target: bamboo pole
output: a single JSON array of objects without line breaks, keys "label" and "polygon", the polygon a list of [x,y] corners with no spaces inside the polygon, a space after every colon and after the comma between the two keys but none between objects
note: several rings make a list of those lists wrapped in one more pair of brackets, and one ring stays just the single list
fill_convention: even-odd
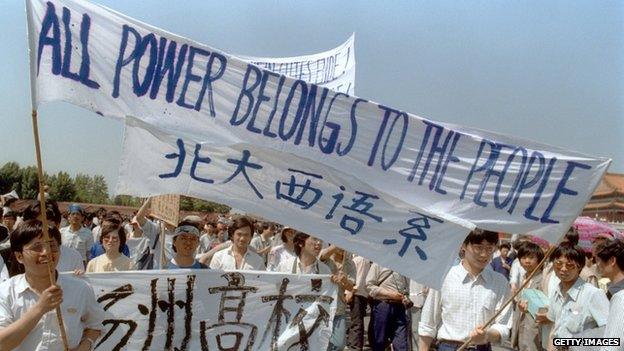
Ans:
[{"label": "bamboo pole", "polygon": [[[43,170],[39,137],[37,115],[37,109],[32,109],[32,123],[35,146],[37,166],[38,175],[39,197],[40,208],[43,230],[43,239],[47,254],[47,266],[51,285],[56,285],[55,268],[53,264],[48,227],[47,215],[44,192],[44,174]],[[69,351],[67,336],[61,311],[61,307],[59,305],[55,310],[64,347],[65,351]]]}]

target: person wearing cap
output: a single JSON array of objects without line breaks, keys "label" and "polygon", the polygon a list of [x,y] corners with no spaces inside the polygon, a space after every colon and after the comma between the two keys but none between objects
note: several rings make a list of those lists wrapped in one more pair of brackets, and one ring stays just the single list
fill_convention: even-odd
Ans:
[{"label": "person wearing cap", "polygon": [[252,237],[252,231],[253,225],[248,217],[242,216],[234,219],[228,230],[229,237],[231,238],[232,245],[226,249],[216,252],[210,262],[210,269],[233,270],[265,270],[265,266],[263,258],[253,251],[248,248]]},{"label": "person wearing cap", "polygon": [[273,247],[269,253],[268,257],[267,270],[270,271],[276,271],[281,262],[292,259],[296,258],[294,241],[295,233],[295,229],[290,227],[283,227],[281,234],[281,239],[283,243],[280,245]]},{"label": "person wearing cap", "polygon": [[209,268],[195,259],[195,253],[199,244],[199,240],[200,234],[198,229],[189,221],[182,221],[174,231],[172,246],[173,246],[174,257],[171,259],[167,268],[170,269],[188,268],[195,269]]},{"label": "person wearing cap", "polygon": [[62,244],[75,249],[81,254],[85,266],[89,259],[89,252],[94,243],[92,231],[82,226],[84,217],[82,208],[77,204],[73,204],[69,206],[69,225],[60,230],[62,238]]}]

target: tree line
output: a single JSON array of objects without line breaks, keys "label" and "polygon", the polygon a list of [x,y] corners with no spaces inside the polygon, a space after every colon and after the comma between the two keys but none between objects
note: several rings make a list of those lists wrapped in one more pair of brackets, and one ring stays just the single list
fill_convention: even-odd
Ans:
[{"label": "tree line", "polygon": [[[44,173],[44,181],[48,188],[48,193],[51,199],[57,201],[115,205],[139,207],[144,199],[127,195],[109,196],[107,182],[102,175],[90,175],[79,173],[72,177],[67,172],[61,171],[52,175]],[[14,189],[22,199],[36,199],[38,192],[38,183],[37,168],[33,166],[22,167],[16,162],[7,162],[0,169],[0,194],[6,194]],[[203,200],[182,196],[180,203],[180,210],[225,213],[230,211],[229,206]]]}]

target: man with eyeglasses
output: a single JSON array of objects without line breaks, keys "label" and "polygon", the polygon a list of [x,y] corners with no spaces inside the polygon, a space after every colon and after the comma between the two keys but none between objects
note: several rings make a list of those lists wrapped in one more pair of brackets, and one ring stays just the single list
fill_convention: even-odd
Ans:
[{"label": "man with eyeglasses", "polygon": [[461,248],[463,255],[461,262],[450,269],[445,278],[440,291],[430,290],[423,307],[419,327],[419,350],[428,350],[434,338],[437,338],[438,351],[453,351],[458,349],[466,340],[470,340],[470,345],[466,350],[492,351],[491,343],[497,343],[509,337],[511,324],[511,310],[508,305],[496,318],[494,323],[488,328],[483,327],[488,320],[500,309],[510,295],[509,284],[503,275],[494,271],[488,267],[498,243],[498,233],[490,231],[474,230],[466,237]]},{"label": "man with eyeglasses", "polygon": [[59,306],[64,320],[69,349],[73,351],[83,351],[92,350],[103,329],[104,310],[97,302],[92,288],[83,280],[70,275],[57,275],[56,285],[51,285],[47,266],[50,261],[55,268],[58,262],[61,237],[57,228],[50,227],[49,232],[51,239],[49,243],[45,243],[42,236],[42,223],[37,220],[26,220],[11,235],[11,248],[16,258],[24,267],[25,273],[14,276],[0,285],[0,350],[34,351],[41,350],[63,350],[63,345],[55,313],[49,313]]},{"label": "man with eyeglasses", "polygon": [[566,338],[578,336],[582,333],[589,336],[590,330],[605,326],[609,311],[609,303],[603,291],[586,282],[579,276],[582,268],[585,264],[585,256],[581,249],[568,243],[562,243],[554,251],[551,257],[554,272],[559,280],[558,284],[548,292],[550,304],[547,312],[538,312],[536,316],[536,323],[543,325],[553,324],[550,334],[549,349],[553,349],[552,338]]}]

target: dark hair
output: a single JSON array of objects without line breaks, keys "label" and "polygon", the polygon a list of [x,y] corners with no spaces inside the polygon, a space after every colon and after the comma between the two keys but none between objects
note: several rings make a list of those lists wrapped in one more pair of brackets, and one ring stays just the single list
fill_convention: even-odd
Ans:
[{"label": "dark hair", "polygon": [[507,242],[506,242],[499,244],[499,250],[503,249],[504,248],[508,249],[509,251],[511,248],[511,244]]},{"label": "dark hair", "polygon": [[232,224],[228,227],[228,235],[230,239],[233,237],[235,231],[242,228],[249,227],[253,234],[254,227],[249,218],[245,216],[240,216],[238,217],[237,217],[232,220]]},{"label": "dark hair", "polygon": [[572,261],[577,263],[581,269],[584,267],[586,260],[585,255],[582,249],[576,245],[572,245],[569,243],[564,242],[559,245],[554,251],[550,259],[552,261],[556,260],[557,258],[564,257]]},{"label": "dark hair", "polygon": [[[60,224],[62,216],[58,206],[56,202],[52,200],[45,200],[46,212],[46,217],[58,225]],[[41,203],[37,202],[29,206],[25,209],[22,216],[24,221],[32,219],[38,219],[41,212],[40,208],[40,204]]]},{"label": "dark hair", "polygon": [[575,228],[570,228],[570,229],[566,234],[565,233],[564,240],[568,242],[573,246],[574,246],[578,245],[579,239],[579,235]]},{"label": "dark hair", "polygon": [[470,244],[480,244],[484,241],[495,245],[498,244],[498,233],[496,232],[485,230],[477,229],[470,232],[466,237],[463,243],[463,246]]},{"label": "dark hair", "polygon": [[[30,219],[21,223],[10,235],[11,250],[14,252],[22,252],[24,246],[34,239],[43,235],[43,227],[42,222],[36,219]],[[61,245],[61,235],[58,229],[54,227],[49,227],[48,232],[50,237],[57,241],[58,245]]]},{"label": "dark hair", "polygon": [[6,218],[7,217],[11,217],[15,219],[17,219],[17,213],[11,210],[9,210],[8,212],[7,210],[7,214],[6,212],[2,217]]},{"label": "dark hair", "polygon": [[305,242],[310,236],[311,235],[298,231],[297,231],[295,235],[293,240],[294,244],[294,249],[296,256],[300,256],[302,249],[305,244]]},{"label": "dark hair", "polygon": [[596,256],[603,261],[607,261],[614,257],[616,258],[616,263],[620,270],[624,272],[624,241],[620,239],[614,239],[608,241],[604,243],[599,244],[596,250]]},{"label": "dark hair", "polygon": [[520,259],[527,256],[533,256],[537,258],[538,262],[541,262],[544,257],[544,252],[538,244],[531,242],[525,242],[519,246],[517,253],[517,258]]},{"label": "dark hair", "polygon": [[268,230],[269,229],[275,229],[275,223],[269,222],[264,222],[262,226],[262,231]]},{"label": "dark hair", "polygon": [[297,231],[293,228],[288,228],[284,227],[281,232],[281,235],[280,235],[282,242],[286,243],[288,241],[287,237],[285,233],[286,230],[294,232],[296,235]]},{"label": "dark hair", "polygon": [[101,232],[99,240],[100,244],[103,244],[103,240],[104,236],[114,232],[117,232],[119,239],[120,244],[118,249],[121,254],[126,243],[126,236],[125,231],[121,225],[117,224],[110,222],[112,223],[104,223],[101,228]]}]

